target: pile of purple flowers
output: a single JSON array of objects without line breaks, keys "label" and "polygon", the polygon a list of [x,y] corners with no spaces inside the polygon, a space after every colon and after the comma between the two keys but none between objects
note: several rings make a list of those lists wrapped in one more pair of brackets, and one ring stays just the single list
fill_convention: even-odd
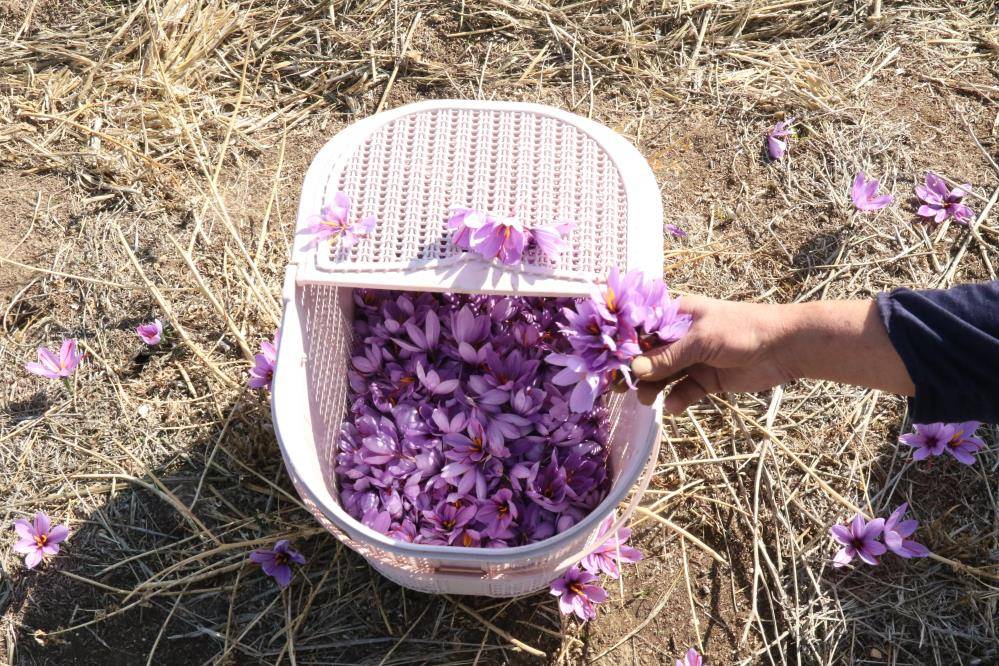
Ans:
[{"label": "pile of purple flowers", "polygon": [[607,412],[596,400],[585,410],[570,409],[570,390],[554,379],[562,372],[545,358],[573,350],[563,330],[572,300],[356,290],[349,418],[341,428],[335,472],[343,505],[351,515],[378,531],[407,542],[468,547],[507,547],[540,541],[571,527],[598,505],[610,489],[606,463]]}]

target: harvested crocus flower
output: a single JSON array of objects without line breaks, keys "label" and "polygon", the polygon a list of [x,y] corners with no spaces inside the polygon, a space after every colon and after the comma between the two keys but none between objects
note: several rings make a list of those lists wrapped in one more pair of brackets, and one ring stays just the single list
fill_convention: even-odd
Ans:
[{"label": "harvested crocus flower", "polygon": [[954,431],[950,424],[937,422],[928,424],[913,424],[914,432],[901,435],[899,441],[915,449],[913,453],[913,460],[923,460],[929,457],[935,457],[941,455],[947,446],[948,441],[953,437]]},{"label": "harvested crocus flower", "polygon": [[924,202],[917,211],[917,215],[931,219],[936,223],[940,223],[947,219],[952,217],[957,224],[967,225],[974,216],[973,210],[961,202],[971,189],[971,185],[967,183],[950,190],[946,184],[938,175],[932,172],[927,172],[925,176],[925,185],[916,186],[916,194]]},{"label": "harvested crocus flower", "polygon": [[44,557],[57,554],[60,549],[59,544],[66,539],[69,534],[69,529],[64,525],[51,526],[50,518],[42,511],[36,513],[33,521],[19,519],[14,522],[14,528],[20,539],[13,546],[14,551],[25,555],[25,565],[31,570],[40,563]]},{"label": "harvested crocus flower", "polygon": [[451,242],[461,249],[471,250],[471,234],[486,224],[487,217],[484,212],[465,207],[456,206],[451,208],[451,214],[447,221],[447,226],[451,231]]},{"label": "harvested crocus flower", "polygon": [[676,666],[702,666],[703,662],[703,659],[699,653],[693,648],[689,648],[683,660],[676,660]]},{"label": "harvested crocus flower", "polygon": [[290,583],[292,576],[291,562],[301,565],[306,564],[306,558],[300,553],[291,547],[288,540],[283,539],[277,541],[273,549],[259,549],[250,554],[249,559],[260,565],[265,574],[274,578],[280,587],[284,588]]},{"label": "harvested crocus flower", "polygon": [[162,323],[159,319],[155,319],[151,322],[139,325],[135,330],[138,337],[149,346],[153,346],[159,344],[162,339],[163,333],[163,327]]},{"label": "harvested crocus flower", "polygon": [[510,265],[519,262],[525,248],[527,237],[523,224],[518,218],[487,215],[485,223],[471,233],[469,241],[471,249],[486,259],[497,258],[503,264]]},{"label": "harvested crocus flower", "polygon": [[880,185],[879,181],[875,179],[868,180],[866,175],[862,170],[855,175],[851,191],[851,198],[856,208],[861,211],[874,211],[882,209],[888,205],[893,201],[893,197],[887,194],[875,196]]},{"label": "harvested crocus flower", "polygon": [[981,423],[974,421],[959,423],[949,424],[952,433],[945,443],[944,451],[963,464],[970,465],[974,464],[975,460],[974,454],[985,447],[984,440],[974,436],[975,431],[980,427]]},{"label": "harvested crocus flower", "polygon": [[907,559],[925,557],[929,555],[929,551],[925,546],[907,538],[913,534],[918,527],[918,521],[913,519],[907,520],[902,519],[908,508],[907,503],[902,503],[884,523],[884,541],[887,548],[897,555]]},{"label": "harvested crocus flower", "polygon": [[597,393],[591,410],[574,412],[567,408],[572,388],[552,381],[562,370],[545,357],[573,350],[563,330],[570,299],[505,297],[457,294],[420,294],[356,290],[355,299],[347,416],[341,427],[335,469],[341,503],[351,516],[377,531],[412,543],[492,548],[529,544],[569,528],[604,500],[611,484],[607,472],[607,414]]},{"label": "harvested crocus flower", "polygon": [[567,236],[576,226],[575,222],[566,221],[557,224],[536,226],[527,230],[528,237],[540,250],[545,257],[550,260],[556,260],[564,251],[568,247]]},{"label": "harvested crocus flower", "polygon": [[553,352],[546,357],[547,363],[564,367],[551,381],[558,386],[573,386],[569,407],[575,412],[590,410],[597,396],[616,379],[622,379],[631,386],[630,361],[641,353],[643,341],[646,346],[674,342],[684,335],[692,323],[691,316],[680,312],[677,301],[672,298],[662,280],[646,280],[640,270],[621,275],[616,268],[609,272],[605,285],[595,289],[590,299],[579,302],[574,310],[567,309],[565,315],[567,322],[561,329],[572,347],[572,353]]},{"label": "harvested crocus flower", "polygon": [[[628,528],[623,528],[618,530],[616,534],[607,538],[602,545],[584,558],[580,564],[588,571],[595,574],[601,571],[612,578],[617,579],[620,575],[619,564],[623,562],[630,563],[635,563],[643,558],[642,553],[625,544],[632,531]],[[598,541],[606,536],[614,521],[615,516],[611,515],[601,524],[597,539]]]},{"label": "harvested crocus flower", "polygon": [[770,158],[774,160],[780,160],[784,155],[788,146],[786,138],[794,133],[791,128],[794,122],[794,118],[792,117],[786,120],[777,122],[767,135],[767,148]]},{"label": "harvested crocus flower", "polygon": [[51,379],[57,379],[69,377],[76,369],[83,357],[83,352],[76,352],[77,344],[76,339],[65,339],[62,343],[58,356],[47,348],[39,347],[37,351],[39,362],[28,362],[25,366],[26,370],[34,374]]},{"label": "harvested crocus flower", "polygon": [[256,354],[254,358],[255,363],[254,367],[250,369],[250,378],[248,382],[249,387],[254,389],[267,388],[272,388],[274,372],[276,364],[277,346],[279,339],[279,334],[275,333],[274,342],[263,340],[261,343],[261,353]]},{"label": "harvested crocus flower", "polygon": [[351,200],[343,191],[337,191],[331,204],[323,207],[318,215],[314,215],[308,220],[309,224],[303,232],[313,236],[308,245],[312,246],[324,240],[334,241],[339,240],[341,246],[348,249],[354,246],[359,239],[369,234],[376,224],[376,218],[372,216],[367,216],[354,223],[349,222],[350,214]]},{"label": "harvested crocus flower", "polygon": [[676,225],[668,222],[665,226],[667,233],[677,238],[684,238],[688,236],[687,232],[683,229]]},{"label": "harvested crocus flower", "polygon": [[885,521],[879,517],[867,523],[862,515],[858,513],[854,517],[849,526],[835,525],[829,529],[833,538],[843,546],[836,554],[833,561],[834,567],[842,567],[851,562],[854,558],[859,556],[861,560],[870,565],[875,565],[879,564],[877,557],[886,551],[886,546],[877,540],[883,532]]},{"label": "harvested crocus flower", "polygon": [[589,572],[576,567],[570,567],[562,576],[551,584],[550,593],[558,598],[559,607],[561,612],[566,615],[575,614],[580,620],[587,621],[596,617],[596,610],[594,604],[604,602],[607,597],[606,591],[597,584],[597,576]]}]

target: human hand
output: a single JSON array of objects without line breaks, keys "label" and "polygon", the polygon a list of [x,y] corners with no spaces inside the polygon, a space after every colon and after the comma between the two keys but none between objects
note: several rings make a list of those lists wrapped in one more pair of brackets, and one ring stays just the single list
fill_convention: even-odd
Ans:
[{"label": "human hand", "polygon": [[781,306],[723,301],[700,296],[685,296],[680,299],[680,310],[692,315],[693,322],[688,332],[679,341],[652,350],[634,359],[631,365],[634,374],[639,381],[638,398],[644,404],[652,404],[658,393],[671,383],[679,380],[664,400],[664,411],[671,414],[680,413],[709,394],[721,392],[750,392],[761,391],[794,379],[793,373],[779,352],[786,334],[780,311]]},{"label": "human hand", "polygon": [[664,401],[664,412],[676,415],[710,394],[721,392],[756,392],[799,378],[825,379],[912,395],[914,386],[903,363],[891,344],[873,301],[829,301],[784,305],[741,303],[687,295],[680,300],[680,310],[691,314],[694,322],[686,335],[676,342],[650,351],[632,360],[631,369],[638,381],[638,398],[645,404],[651,404],[658,393],[671,383],[676,382]]}]

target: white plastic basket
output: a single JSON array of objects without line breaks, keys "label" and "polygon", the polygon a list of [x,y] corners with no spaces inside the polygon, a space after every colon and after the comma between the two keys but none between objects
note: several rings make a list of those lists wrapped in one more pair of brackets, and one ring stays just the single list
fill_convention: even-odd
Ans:
[{"label": "white plastic basket", "polygon": [[[662,211],[658,186],[644,158],[628,141],[602,125],[572,114],[536,104],[459,101],[436,101],[409,105],[359,121],[336,135],[315,157],[305,177],[298,216],[298,230],[340,189],[352,198],[351,220],[374,213],[379,221],[372,233],[347,252],[325,243],[309,249],[305,237],[297,234],[283,289],[284,308],[272,398],[273,422],[289,474],[303,501],[321,524],[388,578],[404,586],[426,592],[512,597],[542,588],[596,547],[597,526],[633,491],[632,500],[615,523],[621,527],[648,484],[658,449],[661,403],[643,407],[632,392],[610,396],[609,473],[612,483],[608,497],[588,516],[569,529],[536,544],[500,549],[420,545],[397,541],[362,524],[340,507],[334,474],[338,432],[347,408],[354,287],[546,296],[580,296],[613,266],[659,275],[663,260]],[[463,205],[546,224],[566,219],[578,223],[568,239],[570,248],[554,263],[531,251],[517,266],[502,266],[459,251],[449,243],[446,221],[451,205]]]}]

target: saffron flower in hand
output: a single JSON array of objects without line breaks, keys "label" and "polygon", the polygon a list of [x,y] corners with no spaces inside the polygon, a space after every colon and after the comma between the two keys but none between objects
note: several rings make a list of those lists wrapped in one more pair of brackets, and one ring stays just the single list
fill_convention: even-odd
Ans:
[{"label": "saffron flower in hand", "polygon": [[933,172],[927,172],[925,176],[925,185],[916,186],[916,194],[924,202],[917,211],[917,215],[932,219],[934,223],[940,223],[952,216],[957,224],[967,225],[974,216],[972,209],[962,203],[963,198],[971,191],[971,184],[964,184],[950,190],[943,179]]},{"label": "saffron flower in hand", "polygon": [[28,569],[32,569],[40,563],[45,556],[58,554],[60,548],[59,544],[66,539],[69,534],[69,529],[64,525],[51,526],[51,522],[46,513],[40,511],[36,513],[34,520],[30,522],[25,519],[20,519],[14,522],[14,528],[20,539],[13,546],[14,551],[25,555],[25,564]]},{"label": "saffron flower in hand", "polygon": [[250,369],[250,378],[248,382],[249,387],[253,389],[272,388],[274,374],[276,363],[277,347],[279,340],[279,333],[276,332],[273,343],[264,339],[261,343],[261,353],[255,355],[254,359],[255,363],[254,367]]},{"label": "saffron flower in hand", "polygon": [[902,503],[884,523],[884,541],[887,548],[897,555],[904,558],[919,558],[928,556],[930,551],[923,545],[906,538],[912,535],[918,527],[918,521],[913,519],[907,520],[901,520],[908,508],[907,503]]},{"label": "saffron flower in hand", "polygon": [[274,549],[258,549],[251,554],[249,559],[260,565],[265,574],[274,578],[280,588],[285,588],[290,583],[292,576],[291,562],[301,565],[306,564],[306,558],[300,553],[291,547],[288,540],[283,539],[276,542]]},{"label": "saffron flower in hand", "polygon": [[791,128],[795,119],[792,117],[786,120],[777,122],[767,135],[767,148],[769,156],[773,160],[780,160],[784,155],[788,146],[786,137],[793,135],[794,131]]},{"label": "saffron flower in hand", "polygon": [[866,523],[863,516],[858,513],[854,517],[849,526],[835,525],[830,529],[831,536],[843,546],[836,554],[833,561],[835,567],[839,568],[851,562],[854,558],[859,556],[861,560],[870,565],[878,565],[877,556],[881,555],[886,552],[886,546],[877,540],[882,534],[885,523],[884,519],[878,518]]},{"label": "saffron flower in hand", "polygon": [[163,326],[161,320],[156,319],[148,323],[139,325],[135,330],[137,335],[149,346],[155,346],[161,342],[163,335]]},{"label": "saffron flower in hand", "polygon": [[377,222],[374,216],[366,216],[354,224],[349,222],[351,203],[350,199],[343,191],[338,191],[334,196],[333,203],[322,208],[320,214],[312,216],[309,220],[309,226],[305,228],[304,232],[313,236],[308,245],[310,247],[324,240],[339,240],[342,247],[348,249],[354,246],[359,239],[371,232]]},{"label": "saffron flower in hand", "polygon": [[851,191],[851,198],[856,208],[861,211],[874,211],[879,210],[889,205],[894,200],[892,196],[887,194],[878,196],[875,196],[880,184],[877,179],[868,180],[866,175],[862,170],[855,175]]},{"label": "saffron flower in hand", "polygon": [[66,378],[73,374],[83,357],[83,352],[76,352],[77,344],[76,339],[65,339],[62,343],[58,356],[47,348],[39,347],[37,351],[39,362],[28,362],[25,366],[26,370],[34,374],[51,379],[57,379]]},{"label": "saffron flower in hand", "polygon": [[952,434],[946,441],[944,451],[965,465],[972,465],[975,461],[974,453],[986,447],[984,441],[973,435],[982,423],[975,421],[949,424]]},{"label": "saffron flower in hand", "polygon": [[[595,574],[601,571],[612,578],[617,579],[620,575],[619,564],[623,562],[634,563],[643,558],[642,552],[625,544],[631,533],[630,528],[621,528],[615,534],[606,539],[601,546],[581,560],[581,565],[588,571]],[[614,522],[614,515],[612,514],[601,524],[597,539],[599,540],[605,536]]]},{"label": "saffron flower in hand", "polygon": [[596,610],[594,604],[603,602],[608,598],[605,590],[597,584],[597,576],[574,566],[565,571],[562,577],[556,580],[551,584],[550,593],[559,598],[559,609],[565,615],[574,614],[581,620],[585,621],[596,618]]},{"label": "saffron flower in hand", "polygon": [[703,658],[701,656],[694,648],[689,648],[686,654],[684,660],[676,660],[676,666],[702,666],[703,662]]}]

